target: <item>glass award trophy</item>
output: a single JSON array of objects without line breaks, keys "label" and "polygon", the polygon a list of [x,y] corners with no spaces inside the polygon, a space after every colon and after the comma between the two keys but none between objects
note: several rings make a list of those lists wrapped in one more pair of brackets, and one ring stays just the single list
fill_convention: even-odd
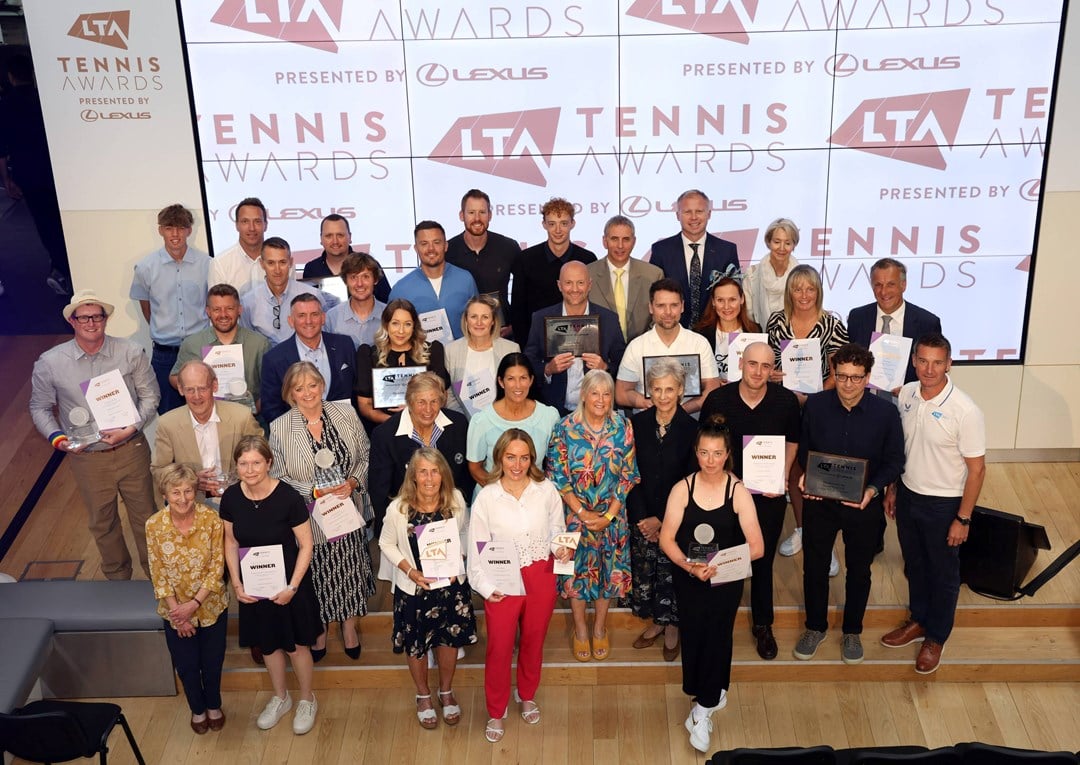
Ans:
[{"label": "glass award trophy", "polygon": [[73,407],[68,414],[68,419],[71,424],[71,431],[68,435],[69,439],[68,444],[70,449],[79,449],[102,440],[95,422],[91,418],[88,410],[82,407]]},{"label": "glass award trophy", "polygon": [[690,543],[687,557],[691,562],[706,564],[711,556],[719,550],[719,545],[715,541],[715,532],[711,525],[702,523],[696,526],[693,531],[694,540]]},{"label": "glass award trophy", "polygon": [[326,448],[322,448],[317,451],[314,458],[315,462],[315,488],[322,490],[334,488],[344,483],[346,479],[342,470],[336,463],[335,456],[332,451]]}]

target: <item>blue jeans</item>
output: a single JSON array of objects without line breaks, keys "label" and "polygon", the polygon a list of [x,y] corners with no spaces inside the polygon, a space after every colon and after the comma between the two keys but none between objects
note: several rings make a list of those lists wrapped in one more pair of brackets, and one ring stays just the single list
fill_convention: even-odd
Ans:
[{"label": "blue jeans", "polygon": [[214,624],[204,627],[198,627],[194,636],[186,638],[181,637],[167,620],[165,624],[165,636],[174,666],[183,686],[186,698],[193,716],[203,714],[209,709],[221,709],[220,689],[222,669],[226,646],[228,611],[223,611]]},{"label": "blue jeans", "polygon": [[184,404],[184,399],[178,391],[170,385],[169,380],[170,373],[178,357],[178,348],[172,349],[155,344],[152,352],[151,365],[160,390],[160,401],[157,409],[158,413],[162,414]]},{"label": "blue jeans", "polygon": [[944,644],[952,631],[960,586],[959,547],[950,547],[947,542],[949,529],[959,509],[960,497],[933,497],[912,492],[900,481],[898,485],[896,512],[897,531],[904,561],[904,571],[908,581],[911,618],[925,629],[927,639]]}]

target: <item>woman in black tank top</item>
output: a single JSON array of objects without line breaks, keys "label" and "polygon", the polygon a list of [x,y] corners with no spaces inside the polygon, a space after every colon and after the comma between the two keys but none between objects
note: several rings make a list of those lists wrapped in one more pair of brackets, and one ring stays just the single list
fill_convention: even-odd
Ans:
[{"label": "woman in black tank top", "polygon": [[712,713],[726,706],[726,693],[730,680],[733,626],[743,589],[743,579],[714,586],[709,582],[718,568],[705,561],[712,553],[746,543],[750,560],[762,557],[764,546],[753,501],[748,491],[729,470],[731,465],[731,435],[719,414],[700,426],[694,448],[700,470],[676,484],[669,497],[660,534],[660,547],[676,566],[688,574],[675,573],[674,581],[679,611],[682,646],[683,690],[695,702],[686,723],[691,745],[703,752],[708,752],[712,728]]}]

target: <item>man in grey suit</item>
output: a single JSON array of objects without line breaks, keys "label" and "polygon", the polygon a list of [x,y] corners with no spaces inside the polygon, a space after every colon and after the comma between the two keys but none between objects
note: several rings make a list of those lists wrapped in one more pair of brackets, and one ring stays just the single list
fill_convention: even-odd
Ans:
[{"label": "man in grey suit", "polygon": [[647,331],[651,323],[649,308],[649,289],[653,282],[663,278],[663,271],[658,267],[630,256],[636,242],[635,229],[632,221],[623,215],[616,215],[608,220],[604,227],[603,245],[607,253],[605,257],[586,266],[592,282],[592,289],[589,296],[591,302],[613,311],[619,318],[620,326],[627,343]]}]

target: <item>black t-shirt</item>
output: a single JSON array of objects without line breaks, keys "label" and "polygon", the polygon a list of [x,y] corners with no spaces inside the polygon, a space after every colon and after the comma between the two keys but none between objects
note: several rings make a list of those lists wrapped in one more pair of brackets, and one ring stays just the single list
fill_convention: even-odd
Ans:
[{"label": "black t-shirt", "polygon": [[705,400],[700,413],[699,422],[704,423],[710,415],[719,413],[725,417],[725,422],[731,432],[733,451],[733,472],[738,476],[742,477],[742,444],[744,435],[782,435],[788,443],[798,443],[800,435],[800,409],[796,395],[777,383],[768,383],[765,397],[752,409],[744,402],[739,393],[739,383],[733,382],[712,391]]}]

